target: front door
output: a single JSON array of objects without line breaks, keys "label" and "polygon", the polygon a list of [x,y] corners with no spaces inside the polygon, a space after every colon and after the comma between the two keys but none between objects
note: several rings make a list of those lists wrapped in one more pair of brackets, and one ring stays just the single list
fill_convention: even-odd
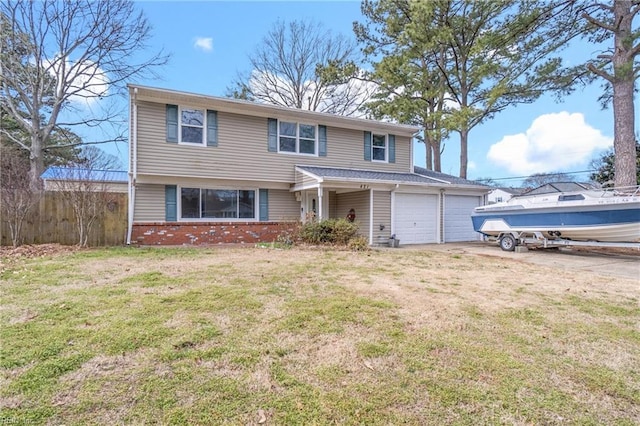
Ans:
[{"label": "front door", "polygon": [[302,222],[304,223],[310,220],[312,220],[318,217],[318,201],[317,190],[303,192],[305,193],[302,201],[301,218]]}]

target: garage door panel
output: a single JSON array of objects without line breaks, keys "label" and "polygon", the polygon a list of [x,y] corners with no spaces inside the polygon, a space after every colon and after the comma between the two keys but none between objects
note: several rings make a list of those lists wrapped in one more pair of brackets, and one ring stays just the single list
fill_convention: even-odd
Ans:
[{"label": "garage door panel", "polygon": [[401,244],[415,244],[432,243],[437,242],[437,195],[395,193],[394,226],[395,233]]},{"label": "garage door panel", "polygon": [[465,196],[447,195],[445,199],[444,220],[444,238],[445,242],[457,242],[478,240],[481,235],[474,231],[471,219],[471,214],[474,208],[480,205],[480,197],[474,196]]}]

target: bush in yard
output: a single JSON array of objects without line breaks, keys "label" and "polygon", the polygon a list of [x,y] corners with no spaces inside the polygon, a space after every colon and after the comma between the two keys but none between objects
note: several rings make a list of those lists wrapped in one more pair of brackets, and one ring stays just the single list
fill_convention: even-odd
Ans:
[{"label": "bush in yard", "polygon": [[348,241],[347,247],[353,251],[366,251],[370,250],[369,242],[367,238],[363,236],[357,236]]},{"label": "bush in yard", "polygon": [[357,224],[350,222],[345,219],[329,219],[320,221],[311,221],[302,225],[299,231],[299,237],[303,242],[311,244],[335,244],[346,245],[356,236],[358,229]]}]

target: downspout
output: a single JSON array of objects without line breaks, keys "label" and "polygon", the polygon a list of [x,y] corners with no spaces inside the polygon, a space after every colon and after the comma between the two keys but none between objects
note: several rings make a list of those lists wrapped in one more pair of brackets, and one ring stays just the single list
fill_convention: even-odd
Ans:
[{"label": "downspout", "polygon": [[134,217],[135,195],[135,188],[137,177],[137,95],[138,89],[134,87],[133,105],[131,106],[132,110],[133,121],[131,124],[129,151],[129,162],[130,160],[128,189],[129,203],[128,216],[127,239],[126,244],[131,245],[132,230]]},{"label": "downspout", "polygon": [[441,187],[440,191],[439,204],[439,217],[438,226],[439,230],[438,231],[439,239],[438,244],[441,244],[445,242],[445,231],[444,226],[445,216],[444,218],[445,212],[445,189]]},{"label": "downspout", "polygon": [[391,235],[395,235],[395,193],[398,189],[399,188],[399,184],[395,184],[395,186],[391,191],[391,215],[390,219],[391,219],[390,233]]},{"label": "downspout", "polygon": [[373,221],[374,217],[373,192],[373,188],[369,189],[370,193],[370,199],[369,206],[370,210],[369,225],[369,244],[373,246]]}]

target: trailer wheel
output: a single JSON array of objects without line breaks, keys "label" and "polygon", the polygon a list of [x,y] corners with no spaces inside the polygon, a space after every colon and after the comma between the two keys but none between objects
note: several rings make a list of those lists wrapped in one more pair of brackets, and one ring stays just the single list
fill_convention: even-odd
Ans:
[{"label": "trailer wheel", "polygon": [[510,234],[506,234],[500,238],[499,244],[501,249],[504,251],[514,251],[517,244],[516,239]]}]

